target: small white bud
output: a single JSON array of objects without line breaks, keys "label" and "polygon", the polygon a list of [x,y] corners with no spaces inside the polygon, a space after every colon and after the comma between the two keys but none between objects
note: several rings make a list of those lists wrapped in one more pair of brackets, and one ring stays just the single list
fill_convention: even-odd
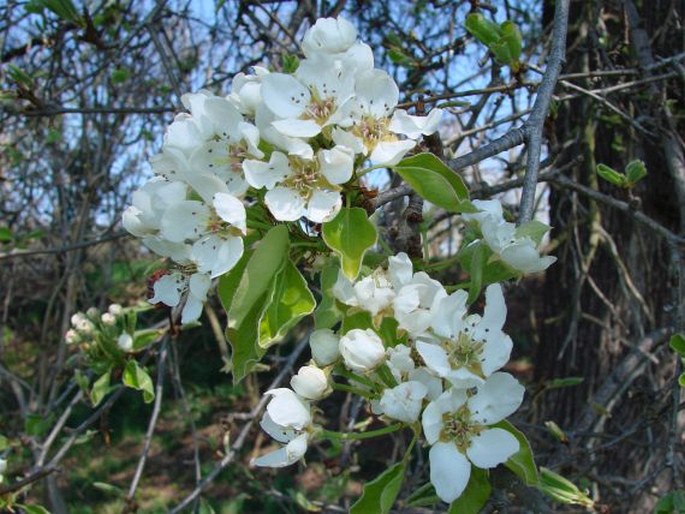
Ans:
[{"label": "small white bud", "polygon": [[113,316],[110,312],[106,312],[101,315],[101,320],[103,324],[110,326],[114,325],[116,323],[116,319],[114,315]]},{"label": "small white bud", "polygon": [[326,366],[331,364],[337,360],[340,356],[339,345],[340,338],[330,329],[322,329],[312,332],[309,342],[313,360],[320,366]]},{"label": "small white bud", "polygon": [[109,314],[116,317],[121,315],[123,312],[123,307],[119,304],[114,303],[116,304],[113,304],[109,305],[108,310]]},{"label": "small white bud", "polygon": [[339,349],[346,366],[353,371],[358,372],[365,372],[373,369],[383,362],[385,358],[385,350],[381,338],[371,329],[353,329],[340,338]]},{"label": "small white bud", "polygon": [[118,337],[117,344],[120,349],[126,352],[130,352],[133,347],[133,339],[131,335],[125,332]]},{"label": "small white bud", "polygon": [[93,319],[98,318],[100,314],[98,309],[94,307],[90,307],[86,312],[86,314],[89,318]]},{"label": "small white bud", "polygon": [[328,381],[325,373],[319,368],[315,366],[304,366],[299,369],[297,375],[293,376],[290,382],[292,389],[300,396],[309,400],[317,400],[323,397],[326,393],[328,389]]},{"label": "small white bud", "polygon": [[65,340],[67,344],[73,344],[77,342],[78,342],[79,336],[78,338],[78,333],[73,329],[69,329],[65,334]]}]

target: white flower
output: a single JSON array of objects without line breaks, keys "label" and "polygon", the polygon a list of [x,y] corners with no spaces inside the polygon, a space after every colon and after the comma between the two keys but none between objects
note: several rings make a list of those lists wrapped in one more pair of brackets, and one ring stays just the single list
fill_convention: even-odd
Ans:
[{"label": "white flower", "polygon": [[342,202],[337,185],[347,182],[352,175],[353,163],[353,153],[344,147],[337,146],[330,150],[320,150],[315,159],[304,159],[293,156],[289,157],[280,152],[273,152],[269,162],[251,160],[245,161],[244,167],[247,181],[255,188],[265,187],[268,189],[264,201],[275,218],[282,221],[294,221],[304,217],[316,223],[321,223],[332,220],[342,207]]},{"label": "white flower", "polygon": [[266,392],[265,395],[273,396],[259,425],[276,441],[286,444],[282,448],[253,460],[252,464],[257,466],[276,467],[283,467],[293,464],[303,457],[306,451],[312,420],[310,406],[291,390],[286,388],[278,388]]},{"label": "white flower", "polygon": [[320,366],[326,366],[331,364],[337,360],[340,356],[339,345],[340,337],[335,334],[331,329],[320,329],[311,333],[309,343],[313,360]]},{"label": "white flower", "polygon": [[408,423],[414,423],[418,418],[421,411],[422,403],[428,392],[427,386],[417,381],[408,381],[400,384],[390,389],[385,389],[379,403],[379,405],[385,415],[391,418]]},{"label": "white flower", "polygon": [[408,346],[403,344],[399,344],[387,350],[387,364],[393,375],[398,382],[412,381],[421,383],[426,389],[426,398],[430,400],[434,400],[443,392],[441,379],[430,372],[427,368],[422,366],[417,367],[412,354],[412,349]]},{"label": "white flower", "polygon": [[453,387],[429,404],[424,411],[422,418],[423,431],[428,443],[432,445],[429,453],[430,469],[430,479],[436,490],[437,495],[444,501],[450,503],[460,496],[468,483],[471,471],[471,463],[480,468],[492,468],[504,462],[519,450],[518,440],[508,431],[498,428],[489,428],[489,426],[502,420],[514,412],[522,402],[524,389],[512,376],[505,373],[495,373],[478,389],[477,393],[469,398],[465,390]]},{"label": "white flower", "polygon": [[131,335],[125,332],[118,337],[117,342],[118,347],[125,352],[131,351],[133,347],[133,339]]},{"label": "white flower", "polygon": [[183,274],[179,272],[175,272],[163,276],[156,281],[153,286],[154,296],[149,301],[151,304],[162,303],[173,308],[180,303],[183,294],[187,293],[186,300],[182,313],[182,323],[186,324],[197,320],[201,315],[203,304],[206,298],[211,283],[211,279],[207,274],[195,273],[189,276]]},{"label": "white flower", "polygon": [[297,375],[293,376],[290,383],[293,390],[300,396],[308,400],[317,400],[322,398],[327,392],[329,388],[328,379],[324,371],[317,367],[311,366],[302,366],[298,371]]},{"label": "white flower", "polygon": [[399,327],[406,330],[414,337],[422,335],[430,326],[433,316],[432,311],[437,303],[447,296],[445,289],[439,282],[431,278],[424,272],[420,272],[413,275],[411,279],[401,287],[393,301],[394,316],[399,323]]},{"label": "white flower", "polygon": [[79,338],[78,332],[74,329],[70,329],[66,331],[65,336],[65,342],[68,344],[74,344],[78,342]]},{"label": "white flower", "polygon": [[461,215],[467,221],[475,221],[479,224],[483,239],[487,245],[504,262],[516,271],[523,273],[534,273],[544,270],[557,260],[556,257],[550,256],[541,257],[532,238],[526,235],[518,236],[519,230],[514,224],[504,220],[501,202],[497,200],[474,200],[473,203],[481,212],[466,214]]},{"label": "white flower", "polygon": [[382,341],[378,335],[371,329],[352,329],[341,337],[339,345],[340,352],[347,367],[353,371],[358,372],[366,372],[373,369],[382,363],[385,359],[385,349]]},{"label": "white flower", "polygon": [[439,376],[445,378],[457,387],[469,387],[479,384],[508,361],[513,344],[510,337],[501,330],[506,318],[506,307],[500,284],[491,284],[486,290],[486,304],[483,317],[476,315],[468,315],[466,306],[467,292],[460,290],[441,300],[436,306],[431,324],[433,336],[420,338],[416,343],[416,348],[429,369]]},{"label": "white flower", "polygon": [[6,472],[7,468],[7,460],[3,458],[0,458],[0,485],[4,480],[4,473]]},{"label": "white flower", "polygon": [[90,334],[94,331],[95,327],[93,323],[87,318],[85,314],[81,312],[77,312],[76,314],[72,315],[71,319],[71,323],[74,328],[81,334]]},{"label": "white flower", "polygon": [[392,284],[388,279],[385,270],[379,268],[370,275],[359,280],[353,285],[340,269],[338,278],[332,289],[333,294],[338,300],[347,305],[361,308],[371,313],[374,317],[391,306],[395,293]]}]

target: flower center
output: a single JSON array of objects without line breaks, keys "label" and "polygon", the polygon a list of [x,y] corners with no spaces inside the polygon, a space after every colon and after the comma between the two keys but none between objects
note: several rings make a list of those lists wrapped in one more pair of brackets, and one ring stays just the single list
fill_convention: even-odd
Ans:
[{"label": "flower center", "polygon": [[329,97],[330,98],[319,99],[312,95],[312,100],[305,114],[305,117],[312,119],[317,122],[318,125],[323,125],[336,110],[336,103],[335,98]]},{"label": "flower center", "polygon": [[364,116],[359,122],[354,125],[351,132],[358,137],[362,139],[367,146],[371,148],[382,141],[390,139],[390,134],[388,128],[390,119],[386,118],[377,119],[370,116]]},{"label": "flower center", "polygon": [[295,157],[290,157],[289,162],[292,173],[281,183],[287,188],[296,190],[303,198],[308,199],[312,194],[315,189],[337,189],[330,185],[321,174],[319,170],[319,166],[317,160],[306,160]]},{"label": "flower center", "polygon": [[470,446],[472,437],[481,433],[484,428],[483,426],[472,422],[471,417],[471,413],[467,405],[463,405],[455,412],[448,412],[443,414],[442,418],[443,424],[443,428],[440,434],[440,441],[445,442],[452,442],[456,445],[460,452],[465,453]]},{"label": "flower center", "polygon": [[485,378],[482,368],[482,353],[484,341],[475,341],[465,333],[459,333],[456,339],[449,339],[441,341],[441,346],[447,354],[449,363],[453,369],[464,368],[482,378]]}]

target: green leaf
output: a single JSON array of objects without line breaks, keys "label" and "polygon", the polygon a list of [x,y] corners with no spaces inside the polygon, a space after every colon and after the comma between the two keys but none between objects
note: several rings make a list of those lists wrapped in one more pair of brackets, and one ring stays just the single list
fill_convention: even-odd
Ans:
[{"label": "green leaf", "polygon": [[66,21],[71,22],[79,26],[84,25],[83,19],[78,13],[77,9],[71,0],[41,0],[42,5],[46,8],[51,11],[59,17]]},{"label": "green leaf", "polygon": [[214,509],[208,501],[201,497],[198,512],[198,514],[215,514],[215,510]]},{"label": "green leaf", "polygon": [[126,365],[122,377],[122,381],[126,386],[136,390],[142,391],[143,395],[143,399],[145,403],[149,403],[153,401],[155,397],[153,382],[148,373],[142,368],[141,368],[136,360],[130,359]]},{"label": "green leaf", "polygon": [[404,159],[393,168],[422,198],[450,212],[476,212],[477,210],[468,200],[468,191],[459,175],[446,166],[439,158],[430,153],[423,153]]},{"label": "green leaf", "polygon": [[369,328],[373,328],[373,320],[371,314],[367,311],[356,311],[349,315],[346,315],[343,319],[340,331],[340,335],[343,335],[353,329],[360,329],[364,330]]},{"label": "green leaf", "polygon": [[286,264],[276,280],[272,301],[261,320],[259,342],[260,347],[265,349],[282,339],[287,333],[292,328],[305,316],[311,314],[316,306],[316,302],[304,277],[291,261],[287,260]]},{"label": "green leaf", "polygon": [[676,490],[668,493],[659,500],[655,507],[654,514],[685,514],[685,490]]},{"label": "green leaf", "polygon": [[646,167],[643,161],[639,160],[634,160],[626,165],[625,170],[625,174],[630,187],[634,185],[639,181],[645,177],[646,177],[647,173]]},{"label": "green leaf", "polygon": [[322,233],[325,244],[337,254],[341,262],[341,267],[345,275],[351,280],[355,280],[360,271],[364,255],[377,241],[377,233],[375,225],[369,221],[366,211],[361,208],[342,208],[336,217],[323,225]]},{"label": "green leaf", "polygon": [[602,164],[598,164],[596,168],[597,174],[606,181],[616,186],[621,187],[625,187],[627,179],[623,174],[606,165]]},{"label": "green leaf", "polygon": [[295,55],[291,54],[287,54],[282,56],[282,63],[283,73],[291,74],[295,72],[298,68],[300,63],[299,58]]},{"label": "green leaf", "polygon": [[222,302],[228,313],[228,326],[226,332],[227,338],[232,346],[233,378],[236,384],[254,367],[264,353],[264,349],[259,345],[260,323],[274,296],[274,290],[278,276],[288,260],[289,236],[286,225],[278,225],[269,230],[246,261],[238,266],[243,272],[229,273],[227,278],[220,283],[220,294]]},{"label": "green leaf", "polygon": [[480,13],[472,13],[467,16],[465,23],[466,30],[482,43],[489,47],[499,39],[501,35],[501,29],[499,25],[487,19]]},{"label": "green leaf", "polygon": [[521,35],[517,27],[513,22],[505,21],[501,26],[501,35],[499,39],[490,45],[490,49],[494,56],[496,61],[502,64],[510,66],[514,72],[518,72],[520,68],[519,58],[520,58],[522,47]]},{"label": "green leaf", "polygon": [[13,237],[11,230],[7,227],[0,227],[0,243],[4,243],[12,241]]},{"label": "green leaf", "polygon": [[90,394],[90,398],[93,406],[97,406],[108,393],[111,389],[110,385],[111,375],[111,369],[110,369],[96,380],[93,385]]},{"label": "green leaf", "polygon": [[407,65],[413,62],[411,58],[404,53],[401,49],[402,48],[394,47],[388,50],[388,56],[394,64],[403,65]]},{"label": "green leaf", "polygon": [[105,493],[115,496],[119,496],[123,497],[127,493],[123,489],[115,485],[97,481],[92,483],[93,487]]},{"label": "green leaf", "polygon": [[133,340],[133,350],[139,350],[158,340],[161,335],[162,331],[155,329],[146,329],[142,330],[139,330],[134,333]]},{"label": "green leaf", "polygon": [[537,467],[535,463],[531,447],[525,435],[509,422],[505,420],[503,420],[493,426],[506,430],[516,437],[520,445],[520,450],[506,461],[505,466],[522,480],[527,486],[535,486],[539,484],[540,479]]},{"label": "green leaf", "polygon": [[32,89],[34,85],[32,77],[25,72],[20,68],[12,64],[8,64],[6,69],[8,77],[18,85],[23,87],[26,89]]},{"label": "green leaf", "polygon": [[229,312],[233,301],[234,296],[239,285],[248,262],[252,254],[251,250],[246,250],[241,258],[230,271],[220,276],[218,281],[217,292],[222,306],[226,312]]},{"label": "green leaf", "polygon": [[485,266],[485,245],[481,244],[476,244],[471,257],[470,265],[468,271],[470,278],[468,297],[467,301],[470,305],[477,299],[483,286],[483,270]]},{"label": "green leaf", "polygon": [[355,503],[350,510],[350,514],[387,514],[391,509],[400,490],[404,477],[405,468],[403,463],[401,462],[396,464],[371,481],[365,484],[362,496]]},{"label": "green leaf", "polygon": [[9,440],[4,435],[0,435],[0,451],[3,451],[8,448],[9,444]]},{"label": "green leaf", "polygon": [[540,478],[539,489],[556,501],[562,503],[572,505],[580,505],[591,509],[594,505],[593,500],[589,497],[570,481],[562,476],[546,468],[540,467]]},{"label": "green leaf", "polygon": [[684,372],[679,376],[678,383],[679,381],[679,386],[685,388],[685,372]]},{"label": "green leaf", "polygon": [[29,505],[23,504],[20,506],[26,514],[50,514],[50,510],[49,512],[45,507],[38,505]]},{"label": "green leaf", "polygon": [[515,231],[515,235],[517,238],[528,237],[534,241],[536,245],[540,244],[545,234],[550,230],[551,226],[536,220],[532,220],[517,227]]},{"label": "green leaf", "polygon": [[337,280],[340,268],[337,264],[330,263],[321,270],[319,278],[321,295],[321,299],[317,308],[314,314],[315,329],[320,329],[331,328],[339,322],[342,318],[343,312],[338,308],[336,300],[332,292],[332,289]]},{"label": "green leaf", "polygon": [[111,74],[112,84],[117,85],[121,84],[125,82],[129,79],[131,74],[130,70],[123,68],[116,68]]},{"label": "green leaf", "polygon": [[462,495],[450,504],[448,514],[478,514],[481,510],[489,498],[491,493],[491,486],[486,471],[482,469],[472,466],[471,473],[468,484]]},{"label": "green leaf", "polygon": [[683,358],[685,358],[685,334],[681,333],[677,333],[670,337],[669,346]]}]

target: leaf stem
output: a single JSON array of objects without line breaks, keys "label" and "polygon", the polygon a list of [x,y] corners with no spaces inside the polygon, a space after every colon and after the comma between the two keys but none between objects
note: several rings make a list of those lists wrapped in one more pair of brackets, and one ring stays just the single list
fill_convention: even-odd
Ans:
[{"label": "leaf stem", "polygon": [[383,436],[401,429],[406,425],[403,423],[396,423],[376,430],[361,432],[342,432],[323,430],[321,432],[322,437],[332,440],[363,440]]}]

